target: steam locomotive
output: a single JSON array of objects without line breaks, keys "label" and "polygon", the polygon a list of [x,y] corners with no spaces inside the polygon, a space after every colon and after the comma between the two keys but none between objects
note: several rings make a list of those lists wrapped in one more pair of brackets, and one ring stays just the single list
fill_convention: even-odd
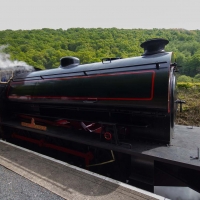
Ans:
[{"label": "steam locomotive", "polygon": [[[51,126],[60,126],[64,128],[72,128],[79,129],[96,134],[101,134],[105,140],[113,140],[117,144],[121,141],[130,141],[135,139],[151,140],[165,144],[169,144],[173,135],[174,123],[176,111],[176,82],[174,73],[177,69],[177,65],[174,61],[173,53],[169,52],[165,52],[164,48],[168,41],[164,39],[153,39],[140,44],[144,51],[144,55],[137,57],[123,59],[119,58],[103,58],[102,62],[86,64],[81,65],[79,59],[75,57],[67,57],[61,58],[59,67],[55,69],[44,70],[19,74],[12,77],[4,87],[2,95],[2,105],[1,120],[14,119],[25,121],[21,126],[27,126],[28,122],[33,125],[37,122],[38,126],[33,128],[38,128],[45,131]],[[27,127],[31,128],[31,124]]]}]

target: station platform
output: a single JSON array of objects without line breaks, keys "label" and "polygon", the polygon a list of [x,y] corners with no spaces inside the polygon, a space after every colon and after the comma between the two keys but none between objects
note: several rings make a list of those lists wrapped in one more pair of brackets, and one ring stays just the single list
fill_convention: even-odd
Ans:
[{"label": "station platform", "polygon": [[144,200],[166,200],[166,198],[137,188],[129,185],[88,171],[40,154],[14,145],[1,140],[0,141],[0,199],[48,199],[52,199],[85,200],[83,199],[91,200],[102,199],[127,200],[131,199]]}]

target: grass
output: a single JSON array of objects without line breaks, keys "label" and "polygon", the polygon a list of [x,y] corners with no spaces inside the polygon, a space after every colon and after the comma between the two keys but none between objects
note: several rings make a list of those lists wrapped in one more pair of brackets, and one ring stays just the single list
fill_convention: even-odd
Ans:
[{"label": "grass", "polygon": [[[200,89],[199,85],[195,85],[192,83],[188,84],[182,84],[182,86],[180,87],[179,88],[179,83],[177,89],[178,99],[184,100],[187,103],[183,104],[183,110],[181,113],[179,108],[177,112],[176,124],[194,126],[200,126]],[[188,86],[186,87],[182,87],[184,85]]]}]

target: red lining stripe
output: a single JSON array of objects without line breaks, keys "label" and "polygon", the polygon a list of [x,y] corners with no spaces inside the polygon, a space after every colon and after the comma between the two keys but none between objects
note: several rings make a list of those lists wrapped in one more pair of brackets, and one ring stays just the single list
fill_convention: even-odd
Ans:
[{"label": "red lining stripe", "polygon": [[[135,72],[120,72],[108,74],[99,74],[84,76],[76,76],[61,78],[46,78],[38,80],[29,80],[19,81],[13,82],[12,81],[11,86],[14,85],[26,82],[37,82],[53,80],[66,80],[70,79],[83,78],[91,78],[95,77],[108,76],[114,76],[118,75],[131,74],[139,74],[151,72],[152,73],[155,75],[155,71],[151,70],[145,70],[147,71]],[[46,76],[45,74],[44,76]]]},{"label": "red lining stripe", "polygon": [[92,99],[101,100],[114,100],[118,101],[117,100],[121,101],[126,100],[151,100],[153,99],[152,95],[150,98],[102,98],[96,97],[98,98],[90,97],[74,97],[58,96],[30,96],[26,95],[28,96],[8,96],[9,99],[13,99],[26,100],[45,99],[44,100],[50,99],[65,100],[91,100],[92,102]]},{"label": "red lining stripe", "polygon": [[[153,99],[154,93],[155,72],[156,71],[150,70],[145,70],[147,71],[135,72],[124,72],[108,74],[104,74],[87,76],[82,76],[62,78],[52,78],[40,80],[30,80],[27,82],[33,82],[37,81],[37,82],[41,81],[50,80],[65,80],[77,78],[88,78],[106,76],[111,76],[129,74],[139,74],[151,72],[152,73],[151,88],[151,94],[149,98],[116,98],[98,97],[76,97],[58,96],[29,96],[31,95],[22,96],[12,95],[8,96],[9,91],[10,87],[9,88],[7,93],[7,97],[10,99],[28,100],[43,99],[48,99],[67,100],[94,100],[92,99],[101,100],[113,100],[117,101],[134,100],[144,100],[149,101]],[[21,82],[13,82],[12,81],[11,86],[14,85],[22,83],[24,83],[24,81],[19,81]]]}]

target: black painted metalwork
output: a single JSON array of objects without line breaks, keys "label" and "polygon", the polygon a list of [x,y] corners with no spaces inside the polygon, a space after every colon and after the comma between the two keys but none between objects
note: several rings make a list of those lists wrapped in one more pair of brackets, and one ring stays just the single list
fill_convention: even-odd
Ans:
[{"label": "black painted metalwork", "polygon": [[131,58],[122,59],[116,58],[106,58],[101,62],[82,65],[79,65],[79,59],[74,57],[67,57],[61,58],[61,66],[56,69],[38,71],[19,75],[14,77],[10,82],[5,95],[5,104],[7,111],[11,117],[14,113],[30,115],[34,117],[47,118],[45,117],[63,118],[70,120],[87,121],[97,123],[101,122],[108,123],[113,123],[121,126],[125,124],[129,130],[131,135],[131,139],[138,138],[156,141],[169,144],[173,135],[173,130],[176,108],[174,101],[176,100],[175,89],[175,80],[173,60],[173,54],[170,52],[165,52],[164,47],[169,41],[162,39],[152,39],[154,40],[144,42],[141,46],[149,52],[142,56]]}]

